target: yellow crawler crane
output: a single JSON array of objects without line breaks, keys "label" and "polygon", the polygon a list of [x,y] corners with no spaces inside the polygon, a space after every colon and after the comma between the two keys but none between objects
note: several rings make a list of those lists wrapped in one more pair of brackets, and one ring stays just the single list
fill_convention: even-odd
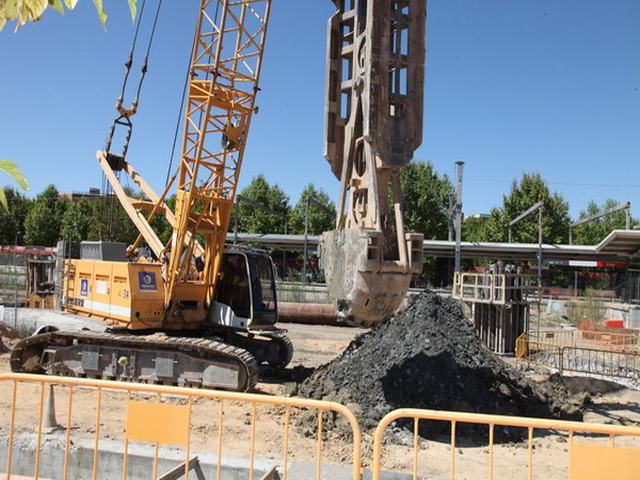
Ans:
[{"label": "yellow crawler crane", "polygon": [[[292,346],[286,336],[275,328],[277,308],[273,263],[268,255],[257,252],[223,250],[257,94],[271,0],[201,0],[189,73],[182,153],[178,172],[159,196],[125,159],[132,126],[130,118],[137,111],[137,97],[130,108],[124,108],[122,95],[116,104],[120,115],[115,121],[105,149],[96,156],[116,196],[141,233],[127,252],[132,256],[143,239],[158,261],[115,261],[105,251],[63,261],[62,310],[101,319],[111,327],[106,332],[49,332],[24,340],[12,351],[11,366],[14,371],[107,378],[247,391],[257,383],[257,364],[264,362],[283,368],[292,358]],[[149,223],[159,213],[173,226],[173,235],[165,246]],[[149,200],[130,199],[119,181],[120,172],[127,174]],[[126,141],[121,155],[110,152],[115,125],[126,126]],[[163,201],[174,183],[178,186],[175,213]],[[110,244],[94,245],[104,251]]]}]

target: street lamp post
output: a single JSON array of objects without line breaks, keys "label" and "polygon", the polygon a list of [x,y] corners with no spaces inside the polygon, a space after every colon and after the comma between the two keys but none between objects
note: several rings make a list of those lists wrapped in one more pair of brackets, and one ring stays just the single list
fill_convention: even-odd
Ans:
[{"label": "street lamp post", "polygon": [[307,275],[307,269],[308,247],[308,225],[309,203],[309,198],[307,198],[305,202],[305,207],[304,230],[304,238],[303,261],[303,271],[301,280],[304,285],[306,283]]},{"label": "street lamp post", "polygon": [[[286,277],[287,269],[286,250],[283,249],[283,281]],[[288,232],[287,231],[287,216],[286,214],[282,216],[282,217],[284,225],[284,235],[286,236]]]},{"label": "street lamp post", "polygon": [[587,224],[599,219],[617,212],[621,210],[625,210],[625,227],[628,231],[630,228],[630,213],[631,203],[628,201],[617,205],[609,209],[603,210],[595,214],[582,219],[570,224],[569,229],[569,244],[573,244],[573,237],[572,232],[575,227],[585,224]]},{"label": "street lamp post", "polygon": [[464,162],[458,161],[456,164],[457,181],[456,196],[456,213],[455,236],[455,266],[454,271],[459,274],[461,267],[461,237],[462,215],[462,185]]},{"label": "street lamp post", "polygon": [[[543,223],[543,214],[544,208],[543,203],[539,201],[518,216],[509,223],[509,241],[511,244],[512,238],[512,227],[533,213],[538,211],[538,249],[537,256],[538,266],[537,270],[538,292],[538,304],[537,313],[538,317],[537,326],[537,334],[539,334],[541,310],[542,280],[542,259]],[[529,329],[527,325],[527,332]]]}]

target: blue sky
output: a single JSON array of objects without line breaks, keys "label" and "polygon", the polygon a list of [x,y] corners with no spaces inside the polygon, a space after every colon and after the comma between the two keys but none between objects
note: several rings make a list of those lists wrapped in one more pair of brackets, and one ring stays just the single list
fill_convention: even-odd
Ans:
[{"label": "blue sky", "polygon": [[[469,214],[485,212],[500,202],[512,179],[527,171],[537,171],[570,202],[572,215],[577,215],[590,199],[601,201],[608,197],[631,201],[638,216],[640,201],[640,1],[631,0],[430,0],[427,39],[426,99],[424,141],[414,158],[433,162],[438,172],[453,175],[455,160],[465,160],[464,210]],[[0,33],[0,157],[17,161],[30,181],[34,194],[52,182],[62,191],[83,191],[102,183],[95,157],[96,150],[103,147],[122,79],[133,30],[125,0],[104,2],[110,16],[106,33],[99,24],[91,1],[81,0],[76,11],[62,17],[51,10],[40,22],[14,33],[11,25]],[[339,186],[322,155],[326,19],[332,14],[333,4],[328,0],[273,0],[273,13],[258,103],[261,111],[254,119],[241,177],[241,188],[260,172],[279,185],[295,203],[305,184],[312,182],[336,198]],[[197,11],[197,0],[165,0],[128,158],[159,192],[164,182]]]}]

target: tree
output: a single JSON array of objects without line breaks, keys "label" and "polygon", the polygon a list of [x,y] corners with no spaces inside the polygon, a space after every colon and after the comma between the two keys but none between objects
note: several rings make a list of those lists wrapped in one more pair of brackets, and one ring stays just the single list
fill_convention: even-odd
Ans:
[{"label": "tree", "polygon": [[[158,213],[151,222],[151,225],[153,229],[157,234],[162,243],[166,244],[169,240],[173,232],[173,227],[169,223],[164,217],[163,213]],[[176,194],[173,194],[167,198],[165,202],[171,211],[174,212],[175,210],[176,198],[177,198]]]},{"label": "tree", "polygon": [[78,242],[89,239],[89,234],[90,228],[94,220],[93,217],[94,209],[91,203],[86,200],[82,200],[69,206],[65,212],[62,220],[61,233],[61,239],[73,242]]},{"label": "tree", "polygon": [[[115,196],[109,196],[91,200],[83,200],[69,206],[62,219],[61,234],[62,239],[70,241],[81,241],[85,240],[94,241],[102,240],[106,241],[121,242],[129,245],[135,240],[139,232]],[[172,229],[162,214],[157,214],[151,222],[151,226],[165,244],[170,237]],[[125,187],[125,192],[130,198],[145,198],[141,193]],[[171,207],[175,207],[175,195],[168,200]]]},{"label": "tree", "polygon": [[449,196],[453,191],[453,187],[447,175],[440,176],[434,171],[433,166],[430,162],[411,162],[401,172],[400,180],[404,203],[404,220],[407,231],[413,231],[424,234],[425,239],[446,239],[448,235]]},{"label": "tree", "polygon": [[[49,7],[62,15],[65,13],[65,7],[70,10],[74,9],[79,0],[0,0],[0,31],[4,28],[5,24],[9,21],[17,20],[16,30],[25,24],[38,21]],[[100,21],[104,27],[108,17],[103,7],[103,0],[93,0]],[[137,0],[127,0],[133,21],[137,13]]]},{"label": "tree", "polygon": [[[96,241],[100,240],[117,242],[121,242],[128,245],[134,242],[139,232],[119,202],[115,195],[110,195],[103,198],[91,202],[92,210],[92,218],[87,235],[89,240]],[[126,195],[132,197],[140,196],[134,193],[131,189],[125,188]]]},{"label": "tree", "polygon": [[[543,222],[543,241],[547,243],[566,243],[568,239],[568,232],[570,220],[568,214],[569,205],[558,192],[551,193],[548,186],[538,173],[529,174],[525,173],[519,182],[513,181],[510,192],[503,196],[503,205],[498,208],[493,208],[485,227],[486,241],[504,242],[508,240],[508,223],[539,201],[542,201],[544,209]],[[514,242],[537,243],[538,237],[538,216],[533,214],[512,228],[512,237]]]},{"label": "tree", "polygon": [[305,216],[307,199],[311,198],[316,202],[324,206],[327,210],[323,209],[313,202],[309,202],[308,221],[308,231],[309,235],[318,235],[326,231],[333,230],[335,226],[336,210],[335,206],[326,193],[321,189],[317,190],[312,184],[308,184],[304,189],[299,198],[296,204],[290,212],[289,217],[289,233],[298,234],[304,234],[305,226]]},{"label": "tree", "polygon": [[24,239],[25,243],[32,245],[54,246],[60,238],[60,234],[63,216],[69,204],[68,200],[61,198],[57,189],[52,184],[37,196],[25,219],[25,232]]},{"label": "tree", "polygon": [[485,216],[475,215],[477,216],[467,217],[463,220],[462,229],[462,237],[463,241],[478,242],[486,241],[487,236],[486,229],[489,218]]},{"label": "tree", "polygon": [[0,208],[0,245],[12,245],[17,242],[18,246],[24,243],[24,223],[31,205],[30,201],[16,190],[8,187],[5,191],[5,196],[7,204],[7,208]]},{"label": "tree", "polygon": [[249,186],[248,186],[240,192],[241,197],[245,198],[250,202],[240,201],[236,207],[238,216],[238,225],[239,231],[249,233],[284,233],[284,222],[288,215],[289,207],[289,199],[277,185],[271,186],[266,180],[263,175],[259,175],[252,180]]},{"label": "tree", "polygon": [[[573,243],[581,245],[595,245],[599,243],[610,233],[616,229],[624,229],[626,226],[626,215],[625,211],[621,210],[612,214],[589,223],[578,226],[573,231]],[[610,209],[621,203],[612,199],[608,199],[600,206],[593,200],[590,201],[585,209],[580,212],[579,219],[581,220],[604,210]],[[632,218],[631,224],[634,223]]]}]

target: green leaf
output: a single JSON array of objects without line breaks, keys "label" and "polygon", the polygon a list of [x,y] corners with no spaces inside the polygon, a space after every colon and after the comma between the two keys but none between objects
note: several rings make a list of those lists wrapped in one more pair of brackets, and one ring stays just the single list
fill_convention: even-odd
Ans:
[{"label": "green leaf", "polygon": [[2,31],[6,23],[6,18],[2,15],[4,15],[1,11],[0,13],[0,31]]},{"label": "green leaf", "polygon": [[133,22],[135,22],[135,18],[137,14],[137,0],[128,0],[128,3],[130,10],[132,21]]},{"label": "green leaf", "polygon": [[71,10],[73,10],[75,7],[78,1],[79,0],[64,0],[64,2],[67,8]]},{"label": "green leaf", "polygon": [[4,190],[5,189],[0,188],[0,203],[4,208],[7,212],[8,210],[8,206],[6,196]]},{"label": "green leaf", "polygon": [[18,17],[20,12],[21,0],[7,0],[4,4],[4,15],[7,20],[12,20]]},{"label": "green leaf", "polygon": [[104,10],[102,0],[92,0],[94,1],[94,5],[98,14],[99,18],[100,21],[104,29],[106,30],[106,22],[108,17]]},{"label": "green leaf", "polygon": [[48,0],[23,0],[24,4],[29,9],[30,13],[30,20],[37,20],[44,12],[48,6]]},{"label": "green leaf", "polygon": [[20,12],[16,24],[15,33],[24,25],[29,21],[33,20],[31,8],[25,3],[21,3]]},{"label": "green leaf", "polygon": [[9,160],[0,160],[0,171],[3,171],[13,178],[13,179],[19,186],[25,190],[29,190],[29,185],[26,179],[20,171],[15,163]]},{"label": "green leaf", "polygon": [[64,15],[64,9],[62,4],[62,0],[48,0],[50,6],[57,12],[62,15]]}]

